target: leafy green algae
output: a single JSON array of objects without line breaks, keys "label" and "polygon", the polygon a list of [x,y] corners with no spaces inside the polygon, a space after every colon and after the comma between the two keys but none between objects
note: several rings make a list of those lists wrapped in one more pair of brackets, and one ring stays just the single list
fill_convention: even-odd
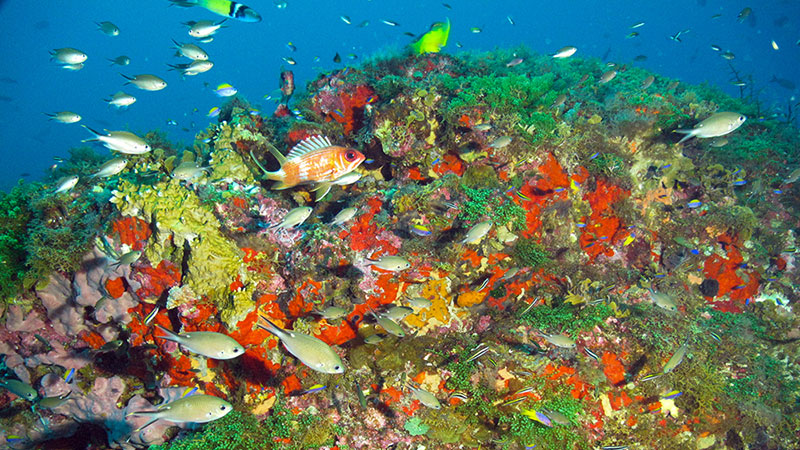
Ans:
[{"label": "leafy green algae", "polygon": [[126,181],[120,184],[112,200],[123,216],[136,216],[154,224],[157,230],[145,249],[145,255],[153,266],[165,259],[185,262],[188,269],[183,279],[194,291],[205,296],[218,307],[222,319],[230,329],[253,309],[254,303],[251,298],[253,287],[231,292],[229,286],[239,275],[243,281],[248,277],[241,264],[243,252],[220,232],[220,222],[208,206],[203,204],[194,192],[184,188],[175,180],[160,182],[152,186],[138,186]]}]

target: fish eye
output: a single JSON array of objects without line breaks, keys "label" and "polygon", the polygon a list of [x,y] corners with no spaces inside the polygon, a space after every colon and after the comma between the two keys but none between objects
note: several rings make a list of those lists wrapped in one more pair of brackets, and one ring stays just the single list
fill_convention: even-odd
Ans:
[{"label": "fish eye", "polygon": [[225,405],[221,405],[220,408],[221,411],[225,411],[226,410],[226,406]]},{"label": "fish eye", "polygon": [[335,372],[336,371],[340,371],[341,370],[341,366],[338,366],[338,365],[334,367]]},{"label": "fish eye", "polygon": [[234,348],[233,351],[233,353],[238,353],[239,351],[239,349],[238,348]]},{"label": "fish eye", "polygon": [[349,162],[355,161],[356,159],[356,152],[352,150],[348,150],[345,154],[345,159]]}]

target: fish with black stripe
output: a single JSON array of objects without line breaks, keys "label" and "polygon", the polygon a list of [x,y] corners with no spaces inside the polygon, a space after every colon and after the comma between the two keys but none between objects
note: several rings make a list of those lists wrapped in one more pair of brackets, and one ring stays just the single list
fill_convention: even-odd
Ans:
[{"label": "fish with black stripe", "polygon": [[184,7],[190,7],[199,6],[219,15],[239,20],[243,22],[259,22],[263,19],[256,11],[245,5],[234,1],[226,0],[169,0],[174,5]]}]

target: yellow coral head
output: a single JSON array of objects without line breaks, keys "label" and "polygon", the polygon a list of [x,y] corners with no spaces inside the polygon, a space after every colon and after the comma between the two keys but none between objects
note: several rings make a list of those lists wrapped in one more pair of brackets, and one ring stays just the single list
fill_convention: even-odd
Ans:
[{"label": "yellow coral head", "polygon": [[448,17],[445,22],[435,22],[427,33],[424,34],[410,45],[416,54],[434,53],[439,52],[447,43],[449,37],[450,27],[450,22]]}]

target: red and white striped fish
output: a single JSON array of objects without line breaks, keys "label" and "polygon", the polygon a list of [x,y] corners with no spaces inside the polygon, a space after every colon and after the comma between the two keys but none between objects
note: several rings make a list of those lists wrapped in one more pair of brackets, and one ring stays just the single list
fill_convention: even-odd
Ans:
[{"label": "red and white striped fish", "polygon": [[282,166],[279,170],[272,172],[265,171],[266,178],[278,182],[271,188],[277,190],[290,188],[298,185],[315,183],[319,185],[313,189],[318,192],[315,199],[319,200],[324,197],[336,181],[354,170],[365,160],[365,156],[357,150],[333,145],[327,137],[315,135],[307,138],[300,142],[285,156],[276,149],[270,145],[270,151]]}]

